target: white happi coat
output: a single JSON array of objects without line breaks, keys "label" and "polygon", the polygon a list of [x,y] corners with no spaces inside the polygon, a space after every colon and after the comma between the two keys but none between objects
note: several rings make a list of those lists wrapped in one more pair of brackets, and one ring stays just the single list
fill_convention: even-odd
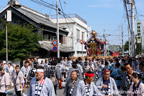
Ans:
[{"label": "white happi coat", "polygon": [[[81,80],[77,85],[76,94],[75,96],[86,96],[86,90],[84,81]],[[91,82],[90,87],[90,92],[89,96],[105,96],[103,95],[102,95],[93,82]]]},{"label": "white happi coat", "polygon": [[[40,95],[41,96],[55,96],[55,93],[53,84],[51,80],[46,77],[45,80],[45,81],[42,88]],[[35,84],[37,83],[36,78],[35,76],[30,83],[29,89],[27,95],[28,96],[35,96]]]},{"label": "white happi coat", "polygon": [[[110,95],[119,96],[119,92],[117,88],[117,86],[114,79],[112,77],[108,77],[110,78],[110,88],[111,92],[110,90]],[[100,77],[96,83],[96,85],[100,92],[101,90],[102,92],[102,88],[104,84],[103,83],[103,77]],[[103,95],[104,95],[104,94],[103,93]]]},{"label": "white happi coat", "polygon": [[11,66],[9,67],[8,68],[10,74],[10,76],[13,70],[13,67]]},{"label": "white happi coat", "polygon": [[20,70],[17,76],[16,71],[14,74],[12,80],[13,78],[13,83],[15,84],[16,90],[17,91],[21,91],[22,89],[21,87],[20,89],[20,84],[23,84],[24,82],[24,77],[23,79],[24,76],[22,72]]},{"label": "white happi coat", "polygon": [[73,81],[71,79],[71,77],[66,83],[65,89],[64,90],[64,94],[63,92],[64,96],[75,96],[77,87],[79,82],[82,80],[78,79],[77,79],[74,84],[74,88],[71,94],[72,95],[69,95],[73,84]]},{"label": "white happi coat", "polygon": [[[144,96],[144,84],[142,83],[141,82],[137,91],[137,96]],[[128,90],[128,95],[126,96],[133,96],[133,91],[132,93],[133,87],[133,83],[130,87],[129,92]]]},{"label": "white happi coat", "polygon": [[6,73],[5,74],[0,76],[0,93],[5,93],[5,90],[6,86],[10,85],[10,82],[9,75],[10,74]]},{"label": "white happi coat", "polygon": [[[29,70],[30,72],[31,68],[29,65],[27,69],[24,65],[21,69],[22,72],[25,78],[25,75],[28,79]],[[26,84],[28,80],[26,78],[25,82]]]},{"label": "white happi coat", "polygon": [[21,69],[22,72],[25,77],[26,74],[26,78],[28,76],[29,72],[31,69],[31,67],[29,65],[27,69],[26,68],[24,65]]}]

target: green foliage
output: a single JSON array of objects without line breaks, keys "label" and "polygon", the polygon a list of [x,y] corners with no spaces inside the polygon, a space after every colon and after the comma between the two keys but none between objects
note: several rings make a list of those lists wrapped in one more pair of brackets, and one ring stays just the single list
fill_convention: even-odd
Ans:
[{"label": "green foliage", "polygon": [[[136,43],[136,55],[139,55],[142,51],[142,47],[141,43]],[[129,41],[126,41],[125,45],[124,46],[124,51],[130,50],[129,49]]]},{"label": "green foliage", "polygon": [[141,43],[137,43],[136,46],[137,46],[136,49],[136,55],[139,55],[142,51],[142,47]]},{"label": "green foliage", "polygon": [[124,47],[124,51],[128,51],[129,49],[129,41],[126,41]]},{"label": "green foliage", "polygon": [[[39,50],[40,46],[38,43],[39,40],[41,39],[39,34],[37,33],[32,32],[35,30],[33,26],[28,24],[27,26],[26,24],[22,26],[19,24],[10,24],[9,22],[8,27],[8,48],[9,60],[20,60],[25,59],[29,57],[31,53]],[[0,27],[0,38],[1,38],[0,43],[1,47],[0,45],[0,57],[1,59],[5,59],[6,50],[5,45],[6,47],[5,32],[5,27],[3,23],[1,23],[0,26],[4,26],[2,27]]]}]

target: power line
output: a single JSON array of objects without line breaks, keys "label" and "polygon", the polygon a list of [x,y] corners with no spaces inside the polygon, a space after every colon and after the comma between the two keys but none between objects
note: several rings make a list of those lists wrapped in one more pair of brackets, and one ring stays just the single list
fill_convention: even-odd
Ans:
[{"label": "power line", "polygon": [[[56,10],[56,6],[45,1],[41,0],[40,1],[36,0],[30,0],[32,1],[43,6]],[[75,22],[74,20],[69,17],[69,16],[64,13],[62,5],[60,0],[59,0],[61,7],[62,10],[61,11],[59,7],[59,14],[61,14],[65,19],[67,25],[70,31],[72,32],[69,26],[67,21],[66,16],[70,18],[67,18]]]},{"label": "power line", "polygon": [[56,5],[51,4],[43,0],[39,0],[42,1],[44,3],[45,3],[51,6],[56,7]]},{"label": "power line", "polygon": [[66,19],[63,8],[61,2],[61,0],[59,0],[60,4],[63,14],[64,17],[67,25],[70,31],[73,33],[70,28]]},{"label": "power line", "polygon": [[43,6],[56,10],[56,7],[54,5],[47,3],[46,3],[42,1],[41,3],[41,0],[40,1],[36,0],[30,0],[32,1]]},{"label": "power line", "polygon": [[[49,14],[50,16],[50,14],[52,10],[53,9],[50,9]],[[54,5],[54,1],[56,0],[53,0],[52,4]]]},{"label": "power line", "polygon": [[[40,1],[36,0],[30,0],[32,1],[43,6],[56,10],[56,6],[45,1],[41,0]],[[69,19],[73,21],[76,22],[72,19],[70,18],[72,17],[70,17],[64,13],[64,12],[60,10],[60,7],[59,9],[59,13],[64,15],[65,17],[69,17],[66,19]]]},{"label": "power line", "polygon": [[128,27],[130,28],[130,23],[129,16],[126,3],[126,0],[123,0],[124,6],[126,13],[126,15],[128,23]]},{"label": "power line", "polygon": [[136,16],[138,20],[140,20],[138,16],[138,10],[137,12],[136,2],[134,2],[136,12]]}]

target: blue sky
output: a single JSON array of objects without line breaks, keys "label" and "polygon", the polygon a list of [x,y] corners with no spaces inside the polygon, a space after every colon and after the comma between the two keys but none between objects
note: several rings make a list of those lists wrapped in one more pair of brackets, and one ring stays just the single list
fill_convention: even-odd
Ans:
[{"label": "blue sky", "polygon": [[[94,30],[101,36],[98,36],[98,38],[103,38],[101,37],[104,33],[104,29],[105,30],[105,34],[109,34],[114,35],[116,36],[108,36],[107,39],[108,43],[113,44],[120,45],[121,43],[121,27],[123,24],[124,34],[124,43],[128,38],[128,34],[126,17],[125,12],[123,5],[123,0],[65,0],[61,0],[64,10],[64,12],[68,14],[71,13],[75,13],[79,15],[81,17],[88,22],[88,26],[92,27],[93,31]],[[55,10],[53,10],[49,8],[44,7],[35,3],[30,0],[19,0],[20,3],[26,6],[43,13],[46,14],[52,15],[55,14]],[[135,0],[136,2],[136,6],[138,13],[136,20],[144,20],[144,17],[140,17],[140,14],[144,15],[144,9],[143,4],[144,6],[144,0]],[[9,0],[0,0],[0,10],[6,6],[8,1]],[[56,4],[56,0],[44,0],[52,4]],[[67,4],[62,3],[65,1],[66,3]]]}]

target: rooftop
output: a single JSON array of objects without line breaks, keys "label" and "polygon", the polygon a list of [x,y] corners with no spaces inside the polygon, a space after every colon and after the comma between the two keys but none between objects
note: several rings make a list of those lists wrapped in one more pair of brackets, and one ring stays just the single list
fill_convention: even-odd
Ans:
[{"label": "rooftop", "polygon": [[[65,16],[60,15],[59,18],[76,18],[83,22],[83,23],[87,24],[87,21],[83,19],[83,18],[76,14],[65,14]],[[51,19],[56,19],[57,18],[56,15],[51,15],[51,17],[50,15]]]},{"label": "rooftop", "polygon": [[[35,22],[39,24],[46,25],[44,26],[49,26],[56,29],[57,27],[57,25],[50,21],[52,20],[49,19],[49,15],[45,14],[43,14],[32,9],[20,4],[18,4],[22,6],[18,8],[16,8],[13,6],[8,4],[4,9],[0,11],[0,14],[10,7],[11,7],[18,11],[22,14],[26,16]],[[60,31],[62,31],[68,33],[68,32],[61,28],[60,27]]]}]

